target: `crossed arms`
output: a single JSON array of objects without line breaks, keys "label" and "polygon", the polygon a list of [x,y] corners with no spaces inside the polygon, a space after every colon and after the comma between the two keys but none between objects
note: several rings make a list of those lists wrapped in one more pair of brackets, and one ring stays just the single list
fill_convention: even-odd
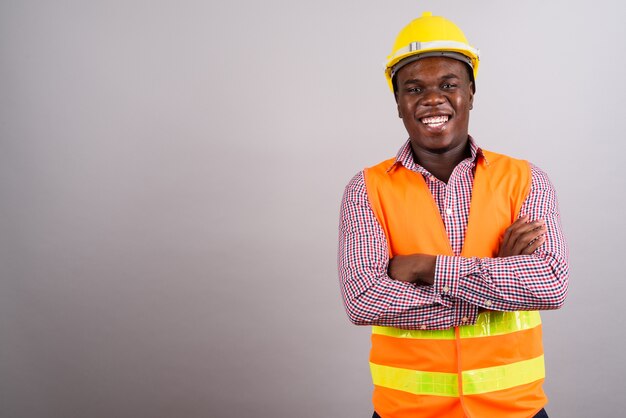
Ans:
[{"label": "crossed arms", "polygon": [[521,208],[522,215],[506,232],[497,258],[466,258],[458,256],[437,256],[420,254],[397,256],[390,260],[385,236],[369,205],[362,174],[358,173],[346,187],[341,208],[338,263],[341,288],[348,316],[356,325],[381,325],[412,329],[442,329],[473,322],[481,309],[508,311],[523,310],[556,309],[563,305],[567,291],[568,279],[567,248],[562,234],[555,192],[546,175],[533,166],[531,192]]}]

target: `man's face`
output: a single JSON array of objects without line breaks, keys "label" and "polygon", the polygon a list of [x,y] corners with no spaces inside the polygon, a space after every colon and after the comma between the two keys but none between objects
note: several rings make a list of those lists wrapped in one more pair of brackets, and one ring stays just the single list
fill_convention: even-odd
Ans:
[{"label": "man's face", "polygon": [[466,146],[468,136],[469,112],[472,108],[473,100],[472,84],[465,64],[454,59],[442,57],[430,57],[418,60],[401,68],[397,74],[397,89],[396,98],[399,114],[409,135],[414,152],[424,151],[439,154]]}]

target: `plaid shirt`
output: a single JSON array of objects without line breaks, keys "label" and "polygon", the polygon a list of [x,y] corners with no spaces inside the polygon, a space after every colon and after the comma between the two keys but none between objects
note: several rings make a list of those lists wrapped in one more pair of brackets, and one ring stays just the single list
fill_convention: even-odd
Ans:
[{"label": "plaid shirt", "polygon": [[474,323],[481,308],[502,311],[557,309],[563,304],[568,289],[568,251],[560,226],[560,220],[555,192],[546,174],[531,164],[532,181],[529,195],[522,206],[520,214],[530,214],[530,220],[543,219],[546,224],[546,240],[533,254],[501,258],[466,258],[460,256],[467,226],[473,182],[473,168],[477,157],[481,151],[470,136],[471,156],[457,165],[446,184],[414,162],[409,140],[405,143],[396,156],[396,161],[408,169],[423,175],[442,217],[455,256],[437,256],[434,284],[426,286],[393,280],[387,274],[389,254],[385,235],[370,206],[362,172],[358,173],[346,187],[341,206],[338,262],[341,290],[349,318],[356,325],[380,325],[411,329],[443,329],[466,324]]}]

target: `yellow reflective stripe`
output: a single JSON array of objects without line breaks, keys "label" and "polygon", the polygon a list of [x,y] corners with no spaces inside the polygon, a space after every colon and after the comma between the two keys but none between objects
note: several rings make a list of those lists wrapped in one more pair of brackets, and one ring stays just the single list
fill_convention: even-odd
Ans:
[{"label": "yellow reflective stripe", "polygon": [[454,328],[443,330],[409,330],[390,327],[376,326],[372,326],[372,334],[384,335],[398,338],[421,339],[437,339],[454,340],[455,338]]},{"label": "yellow reflective stripe", "polygon": [[[545,377],[544,356],[542,355],[535,358],[510,364],[466,371],[462,372],[463,395],[475,395],[507,389],[536,381]],[[453,373],[428,372],[380,365],[370,362],[370,367],[374,385],[406,392],[417,395],[428,395],[454,397],[459,397],[458,389],[457,374]]]},{"label": "yellow reflective stripe", "polygon": [[511,388],[536,381],[545,377],[544,355],[535,358],[514,363],[508,365],[491,367],[466,371],[462,372],[463,390],[463,395],[469,395],[486,393]]},{"label": "yellow reflective stripe", "polygon": [[538,311],[526,311],[506,312],[489,311],[479,314],[476,323],[472,325],[460,327],[460,334],[461,338],[469,338],[493,336],[501,335],[510,333],[534,328],[541,325],[541,319]]},{"label": "yellow reflective stripe", "polygon": [[[525,311],[507,312],[487,311],[478,315],[476,323],[472,325],[460,326],[459,329],[461,338],[474,338],[501,335],[534,328],[541,325],[541,319],[538,311]],[[372,334],[383,335],[397,338],[420,339],[432,339],[451,340],[455,339],[454,328],[443,330],[408,330],[390,327],[376,326],[372,326]]]},{"label": "yellow reflective stripe", "polygon": [[452,397],[458,397],[458,383],[457,374],[453,373],[427,372],[379,365],[370,362],[370,367],[374,385],[378,386],[402,391],[418,395],[428,395]]}]

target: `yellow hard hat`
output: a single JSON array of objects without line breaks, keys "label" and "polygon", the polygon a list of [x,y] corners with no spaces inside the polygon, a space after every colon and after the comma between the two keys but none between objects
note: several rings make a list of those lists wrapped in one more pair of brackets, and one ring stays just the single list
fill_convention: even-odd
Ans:
[{"label": "yellow hard hat", "polygon": [[387,58],[385,66],[385,74],[391,90],[393,91],[393,78],[399,69],[405,65],[421,58],[436,56],[450,57],[464,62],[471,67],[473,78],[476,78],[479,62],[479,51],[470,45],[460,28],[451,21],[440,16],[433,16],[431,12],[424,12],[421,17],[415,19],[402,29],[396,38],[391,54]]}]

